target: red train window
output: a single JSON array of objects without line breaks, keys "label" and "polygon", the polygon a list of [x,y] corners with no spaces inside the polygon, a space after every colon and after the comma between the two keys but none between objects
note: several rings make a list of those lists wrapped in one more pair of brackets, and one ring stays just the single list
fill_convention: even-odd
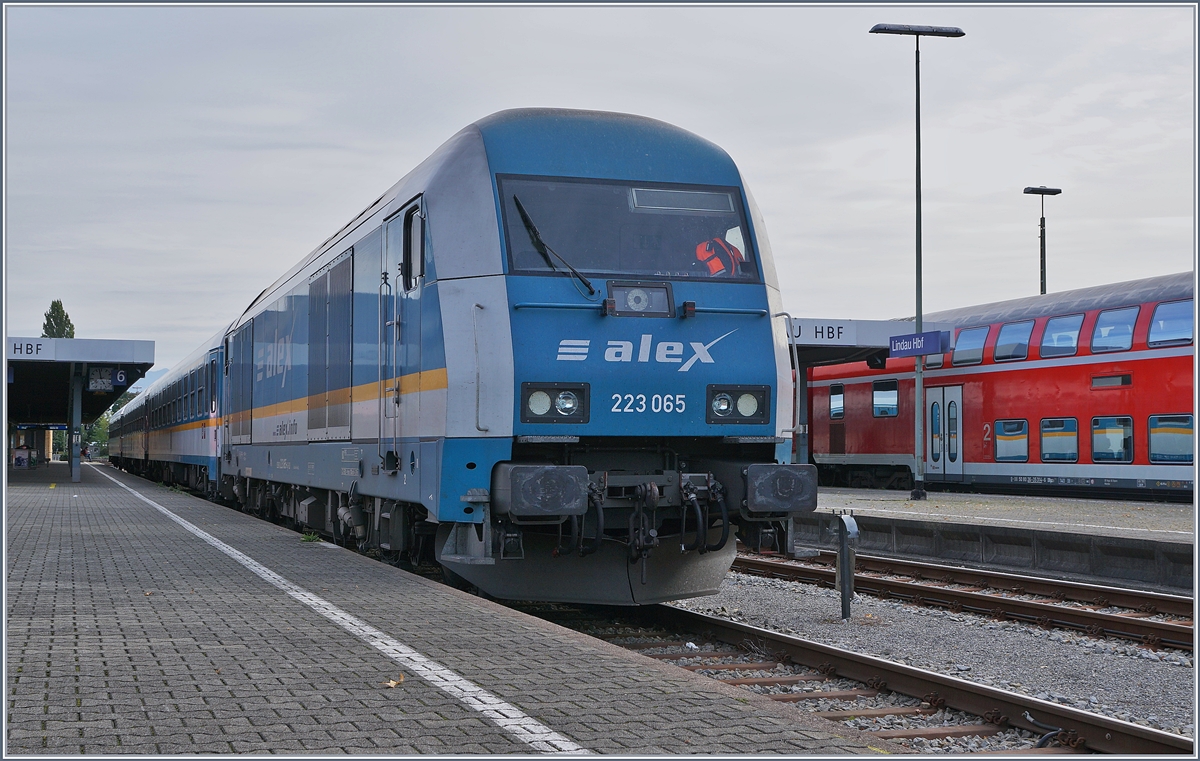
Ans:
[{"label": "red train window", "polygon": [[1149,417],[1149,458],[1152,463],[1181,464],[1191,465],[1194,458],[1193,415],[1159,415]]},{"label": "red train window", "polygon": [[1062,419],[1043,419],[1040,426],[1041,432],[1041,459],[1045,462],[1076,462],[1078,458],[1078,428],[1076,418],[1064,418]]},{"label": "red train window", "polygon": [[987,326],[963,329],[959,332],[952,356],[952,364],[956,366],[963,365],[978,364],[982,362],[983,350],[989,330]]},{"label": "red train window", "polygon": [[1134,325],[1138,316],[1139,306],[1104,311],[1099,314],[1093,333],[1091,343],[1091,349],[1093,353],[1130,350],[1132,344],[1132,338]]},{"label": "red train window", "polygon": [[1120,417],[1098,417],[1092,419],[1092,462],[1118,462],[1125,463],[1132,462],[1133,457],[1132,436],[1132,418],[1124,416]]},{"label": "red train window", "polygon": [[1159,346],[1191,343],[1193,339],[1194,318],[1192,299],[1187,300],[1163,303],[1157,306],[1152,317],[1149,334],[1149,346]]},{"label": "red train window", "polygon": [[1081,314],[1054,317],[1047,321],[1042,337],[1040,355],[1043,358],[1075,355],[1077,352],[1078,336],[1085,316]]},{"label": "red train window", "polygon": [[996,420],[995,425],[995,448],[994,457],[997,462],[1026,462],[1028,458],[1028,424],[1026,420]]},{"label": "red train window", "polygon": [[1031,320],[1006,324],[1001,327],[994,352],[994,361],[1000,361],[1020,360],[1027,358],[1030,337],[1035,323]]}]

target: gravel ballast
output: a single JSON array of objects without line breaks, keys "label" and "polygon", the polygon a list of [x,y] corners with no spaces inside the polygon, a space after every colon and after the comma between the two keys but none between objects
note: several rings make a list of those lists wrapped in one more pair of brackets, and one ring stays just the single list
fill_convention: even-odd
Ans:
[{"label": "gravel ballast", "polygon": [[[839,592],[815,586],[730,572],[717,595],[680,601],[675,605],[976,682],[1194,738],[1195,708],[1194,660],[1191,653],[1168,649],[1153,651],[1127,641],[1098,639],[1062,630],[1047,630],[1021,623],[921,607],[895,601],[856,595],[849,622],[842,622]],[[960,743],[946,743],[947,747],[922,747],[925,752],[964,750]]]}]

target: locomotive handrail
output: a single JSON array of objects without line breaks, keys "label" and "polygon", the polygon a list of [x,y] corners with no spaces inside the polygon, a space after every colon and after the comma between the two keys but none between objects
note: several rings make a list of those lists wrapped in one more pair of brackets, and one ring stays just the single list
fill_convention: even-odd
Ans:
[{"label": "locomotive handrail", "polygon": [[594,304],[560,303],[521,302],[514,305],[514,310],[527,309],[579,309],[600,311],[601,308]]},{"label": "locomotive handrail", "polygon": [[[592,304],[562,303],[520,302],[513,306],[514,310],[527,309],[564,309],[597,310],[603,312],[603,308]],[[768,315],[768,311],[763,309],[722,307],[697,307],[694,312],[699,313],[741,314],[762,317]]]},{"label": "locomotive handrail", "polygon": [[378,386],[377,394],[379,399],[378,418],[378,425],[377,456],[381,463],[385,463],[384,448],[384,440],[386,413],[385,374],[388,364],[386,356],[388,344],[384,336],[384,331],[391,326],[391,322],[386,320],[386,306],[392,295],[393,291],[386,270],[381,275],[381,282],[378,289],[379,303],[378,313],[380,326],[379,347],[377,354]]},{"label": "locomotive handrail", "polygon": [[795,434],[799,428],[800,392],[799,376],[800,370],[797,347],[791,336],[792,318],[788,312],[780,312],[773,315],[773,317],[785,317],[787,338],[791,352],[793,368],[795,375],[793,382],[794,393],[793,408],[793,425],[791,429],[787,429],[783,432]]},{"label": "locomotive handrail", "polygon": [[764,317],[768,315],[768,311],[764,309],[738,308],[714,307],[696,307],[694,312],[699,313],[741,314]]},{"label": "locomotive handrail", "polygon": [[476,376],[476,402],[475,425],[476,429],[481,432],[489,432],[489,427],[481,425],[480,417],[481,403],[481,366],[479,354],[478,329],[477,316],[479,311],[485,309],[481,304],[475,303],[472,313]]}]

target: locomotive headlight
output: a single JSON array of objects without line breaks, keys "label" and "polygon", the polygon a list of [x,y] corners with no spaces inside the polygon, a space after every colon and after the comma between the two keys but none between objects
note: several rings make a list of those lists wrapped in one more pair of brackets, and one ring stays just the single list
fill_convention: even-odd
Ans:
[{"label": "locomotive headlight", "polygon": [[737,404],[737,412],[743,417],[750,417],[755,415],[759,408],[759,401],[752,393],[743,393],[738,397]]},{"label": "locomotive headlight", "polygon": [[589,384],[576,382],[554,383],[526,383],[521,384],[521,403],[519,408],[519,418],[522,423],[587,423],[589,419]]},{"label": "locomotive headlight", "polygon": [[564,415],[570,415],[575,413],[579,407],[579,397],[573,392],[568,390],[560,392],[555,399],[555,407],[559,414]]},{"label": "locomotive headlight", "polygon": [[670,283],[636,281],[628,282],[608,281],[608,295],[611,300],[611,310],[604,313],[615,316],[652,317],[668,318],[675,316],[675,308]]},{"label": "locomotive headlight", "polygon": [[629,310],[637,312],[644,312],[650,307],[650,296],[643,288],[632,288],[626,292],[626,305]]},{"label": "locomotive headlight", "polygon": [[710,424],[765,424],[770,422],[770,401],[771,387],[766,385],[709,385],[707,389],[708,410],[706,416],[706,422]]},{"label": "locomotive headlight", "polygon": [[711,407],[714,414],[721,417],[727,416],[732,412],[733,406],[733,398],[728,394],[723,392],[716,394],[713,398]]},{"label": "locomotive headlight", "polygon": [[551,406],[551,398],[549,394],[544,391],[538,390],[530,394],[527,401],[527,407],[530,413],[537,416],[541,416],[548,413]]}]

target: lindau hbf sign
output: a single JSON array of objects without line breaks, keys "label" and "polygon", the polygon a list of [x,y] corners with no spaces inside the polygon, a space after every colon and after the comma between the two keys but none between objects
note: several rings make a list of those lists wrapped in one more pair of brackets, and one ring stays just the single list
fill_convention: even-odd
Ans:
[{"label": "lindau hbf sign", "polygon": [[907,357],[943,353],[950,349],[950,333],[946,331],[929,331],[929,332],[892,336],[889,341],[889,357]]}]

